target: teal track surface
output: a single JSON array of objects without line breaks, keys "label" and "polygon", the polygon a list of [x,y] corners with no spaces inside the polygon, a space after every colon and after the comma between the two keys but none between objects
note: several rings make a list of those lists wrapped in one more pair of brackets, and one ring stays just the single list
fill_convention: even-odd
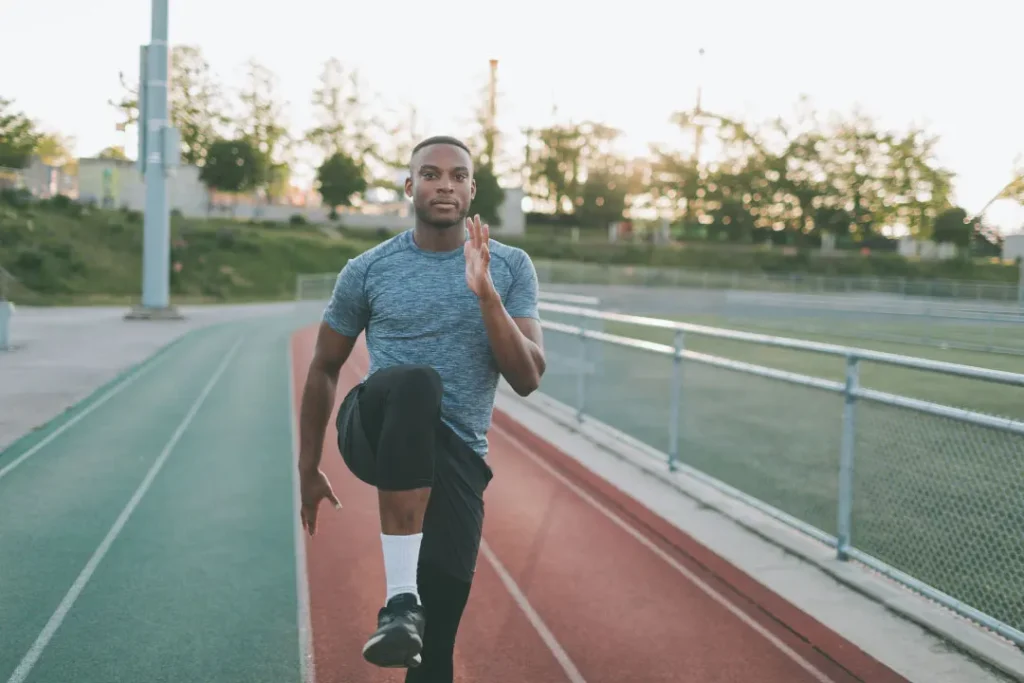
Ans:
[{"label": "teal track surface", "polygon": [[0,454],[0,681],[100,683],[158,681],[301,681],[298,590],[288,351],[290,334],[305,321],[285,316],[212,326],[189,334]]}]

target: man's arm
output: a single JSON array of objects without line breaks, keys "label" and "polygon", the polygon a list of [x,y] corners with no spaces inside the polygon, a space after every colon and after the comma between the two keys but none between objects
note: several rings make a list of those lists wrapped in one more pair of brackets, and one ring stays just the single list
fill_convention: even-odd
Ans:
[{"label": "man's arm", "polygon": [[319,466],[326,427],[335,402],[337,381],[341,367],[348,360],[356,341],[368,323],[369,311],[364,289],[365,267],[360,260],[348,261],[339,275],[319,328],[313,358],[309,367],[300,409],[300,424],[299,467],[304,472],[315,472]]},{"label": "man's arm", "polygon": [[487,333],[501,374],[519,395],[527,396],[538,388],[546,367],[541,326],[537,320],[532,318],[512,318],[504,306],[498,293],[491,287],[479,300]]},{"label": "man's arm", "polygon": [[344,336],[334,330],[326,323],[321,323],[312,360],[310,364],[301,400],[300,421],[299,469],[305,472],[315,471],[319,468],[326,428],[335,402],[337,382],[340,370],[349,357],[356,341],[355,337]]}]

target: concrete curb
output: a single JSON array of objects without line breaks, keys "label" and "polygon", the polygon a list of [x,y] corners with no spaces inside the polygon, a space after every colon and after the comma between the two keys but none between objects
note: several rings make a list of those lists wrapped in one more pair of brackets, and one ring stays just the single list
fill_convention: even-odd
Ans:
[{"label": "concrete curb", "polygon": [[833,549],[735,498],[680,471],[670,472],[666,467],[667,455],[599,421],[586,416],[582,423],[576,420],[575,410],[541,393],[525,399],[502,387],[502,393],[508,398],[582,437],[603,451],[637,468],[697,502],[710,508],[763,539],[805,561],[856,592],[882,605],[893,613],[920,626],[958,649],[1017,681],[1024,681],[1024,654],[1015,645],[969,620],[852,560],[844,562],[836,559]]}]

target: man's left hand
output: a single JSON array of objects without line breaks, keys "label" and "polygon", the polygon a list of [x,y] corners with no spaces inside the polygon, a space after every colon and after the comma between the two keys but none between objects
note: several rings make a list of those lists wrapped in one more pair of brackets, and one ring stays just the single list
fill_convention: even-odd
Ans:
[{"label": "man's left hand", "polygon": [[464,245],[464,252],[466,268],[465,274],[468,287],[476,296],[482,298],[493,293],[494,289],[489,270],[490,255],[489,248],[489,225],[481,223],[480,216],[476,215],[472,218],[467,218],[467,227],[469,235]]}]

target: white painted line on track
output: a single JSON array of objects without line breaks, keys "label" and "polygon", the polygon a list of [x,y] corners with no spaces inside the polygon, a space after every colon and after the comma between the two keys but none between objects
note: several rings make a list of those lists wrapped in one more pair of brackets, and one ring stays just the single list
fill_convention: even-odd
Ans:
[{"label": "white painted line on track", "polygon": [[4,467],[0,468],[0,480],[24,462],[37,453],[63,433],[129,386],[137,379],[145,374],[152,368],[160,363],[166,355],[164,354],[159,357],[138,367],[130,374],[123,378],[106,392],[98,399],[72,418],[60,426],[44,438]]},{"label": "white painted line on track", "polygon": [[294,363],[291,338],[289,339],[286,360],[288,364],[288,384],[293,456],[293,488],[294,532],[298,610],[297,619],[299,638],[299,650],[301,681],[305,683],[316,683],[315,661],[313,656],[311,619],[309,605],[309,589],[305,539],[300,516],[301,498],[298,472],[299,430],[295,404]]},{"label": "white painted line on track", "polygon": [[711,598],[768,641],[820,683],[832,683],[834,681],[723,595],[624,520],[566,477],[505,429],[494,425],[492,428],[555,478],[649,550],[666,562]]},{"label": "white painted line on track", "polygon": [[24,656],[7,683],[23,683],[86,586],[100,563],[144,496],[176,445],[192,422],[207,397],[221,377],[243,341],[239,339],[231,348],[149,470],[141,483],[56,609],[35,641]]},{"label": "white painted line on track", "polygon": [[587,683],[564,649],[536,611],[529,602],[525,595],[485,541],[481,541],[480,550],[495,570],[514,601],[524,613],[526,617],[562,668],[571,683]]}]

